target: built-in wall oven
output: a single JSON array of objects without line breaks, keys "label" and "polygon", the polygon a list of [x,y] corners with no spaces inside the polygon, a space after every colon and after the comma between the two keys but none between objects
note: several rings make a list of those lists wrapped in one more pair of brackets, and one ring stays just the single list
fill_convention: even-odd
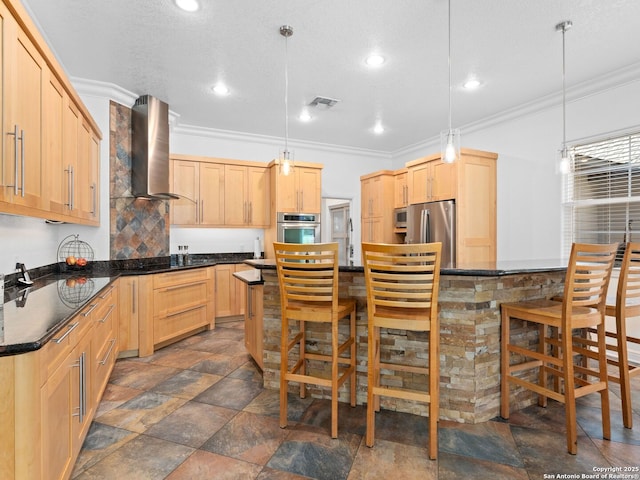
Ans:
[{"label": "built-in wall oven", "polygon": [[287,243],[320,243],[320,214],[294,213],[277,213],[277,241]]}]

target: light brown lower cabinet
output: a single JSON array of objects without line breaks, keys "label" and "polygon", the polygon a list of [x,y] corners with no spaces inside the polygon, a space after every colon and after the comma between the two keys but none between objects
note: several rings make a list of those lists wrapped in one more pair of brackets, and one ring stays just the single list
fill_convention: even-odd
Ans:
[{"label": "light brown lower cabinet", "polygon": [[0,479],[65,480],[69,478],[114,364],[117,353],[118,283],[114,282],[103,289],[93,301],[72,318],[62,330],[39,350],[17,355],[0,357],[0,406],[0,423],[3,427],[0,431]]},{"label": "light brown lower cabinet", "polygon": [[263,285],[246,285],[246,292],[245,325],[245,346],[247,350],[261,369],[264,369],[263,362]]},{"label": "light brown lower cabinet", "polygon": [[245,285],[233,276],[234,272],[250,269],[253,267],[240,263],[238,264],[220,264],[215,266],[216,287],[215,292],[216,303],[215,308],[217,318],[230,316],[241,315],[245,314]]},{"label": "light brown lower cabinet", "polygon": [[138,292],[139,357],[152,355],[155,349],[179,340],[200,330],[215,328],[214,290],[215,286],[214,267],[190,269],[151,275],[142,275],[138,277],[139,294]]}]

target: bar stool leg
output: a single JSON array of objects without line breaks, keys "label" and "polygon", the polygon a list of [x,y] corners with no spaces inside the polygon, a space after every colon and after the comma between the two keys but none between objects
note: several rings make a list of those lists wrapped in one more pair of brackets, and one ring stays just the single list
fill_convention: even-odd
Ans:
[{"label": "bar stool leg", "polygon": [[[305,353],[306,355],[306,334],[305,321],[303,320],[298,321],[301,334],[299,344],[299,359],[301,363],[300,371],[299,373],[303,375],[307,375],[307,367]],[[300,381],[300,398],[304,399],[306,396],[306,384]]]},{"label": "bar stool leg", "polygon": [[559,332],[561,339],[561,349],[563,364],[564,399],[567,436],[567,448],[569,452],[574,455],[577,453],[577,424],[575,400],[574,370],[573,366],[572,343],[571,335],[566,332]]},{"label": "bar stool leg", "polygon": [[350,381],[351,395],[351,406],[354,407],[356,406],[356,397],[357,393],[356,386],[356,374],[357,374],[356,370],[357,362],[356,364],[357,350],[356,339],[357,335],[356,322],[356,313],[354,309],[350,316],[350,336],[354,337],[350,349],[351,360],[350,364],[353,371],[352,372]]},{"label": "bar stool leg", "polygon": [[618,314],[616,317],[616,335],[619,375],[622,401],[623,424],[627,428],[633,428],[633,422],[630,382],[630,375],[628,365],[628,353],[626,335],[626,319],[624,314]]},{"label": "bar stool leg", "polygon": [[375,435],[375,425],[376,397],[374,394],[374,388],[377,387],[377,380],[379,348],[377,342],[376,327],[371,327],[368,333],[368,378],[367,401],[367,411],[366,444],[369,447],[373,447]]},{"label": "bar stool leg", "polygon": [[286,317],[282,318],[281,346],[280,385],[280,427],[284,429],[287,425],[287,387],[288,383],[286,378],[288,370],[288,355],[289,349],[288,345],[289,341],[288,336],[288,321]]},{"label": "bar stool leg", "polygon": [[503,419],[508,419],[510,415],[509,388],[509,383],[507,378],[509,374],[510,356],[509,347],[508,349],[510,334],[510,317],[506,309],[502,309],[501,314],[501,396],[501,407],[500,414]]},{"label": "bar stool leg", "polygon": [[610,440],[611,436],[610,411],[610,406],[608,386],[608,381],[606,349],[606,334],[604,322],[597,325],[598,347],[599,377],[600,382],[604,382],[605,388],[600,390],[601,400],[601,408],[603,435],[603,439]]}]

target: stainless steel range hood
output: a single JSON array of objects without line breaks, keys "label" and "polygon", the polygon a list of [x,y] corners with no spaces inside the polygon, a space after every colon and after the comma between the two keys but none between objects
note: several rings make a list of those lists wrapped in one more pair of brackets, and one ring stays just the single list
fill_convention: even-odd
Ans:
[{"label": "stainless steel range hood", "polygon": [[140,197],[152,199],[178,199],[177,195],[170,193],[169,174],[169,134],[168,105],[153,96],[145,95],[137,99],[132,109],[132,194],[136,197]]}]

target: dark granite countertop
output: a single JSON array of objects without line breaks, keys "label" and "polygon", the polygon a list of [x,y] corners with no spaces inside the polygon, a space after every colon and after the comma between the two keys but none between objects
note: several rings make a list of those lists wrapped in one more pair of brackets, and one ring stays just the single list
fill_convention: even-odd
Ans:
[{"label": "dark granite countertop", "polygon": [[[488,263],[471,263],[455,268],[449,268],[441,269],[441,275],[480,276],[503,276],[512,274],[533,273],[560,271],[565,271],[568,260],[557,259],[555,260],[527,260],[499,261]],[[257,269],[275,269],[275,260],[271,259],[260,259],[256,260],[250,259],[243,262],[252,266]],[[353,265],[351,266],[340,266],[339,270],[343,272],[363,272],[363,265]]]},{"label": "dark granite countertop", "polygon": [[218,264],[241,263],[254,255],[247,253],[231,253],[229,254],[199,254],[191,255],[189,265],[178,266],[175,256],[146,259],[101,261],[92,262],[84,268],[73,268],[61,263],[29,270],[30,275],[34,282],[31,286],[21,285],[17,280],[17,274],[6,275],[4,299],[0,311],[0,356],[17,354],[38,350],[59,332],[69,320],[94,299],[99,292],[120,276],[153,274],[214,266]]}]

